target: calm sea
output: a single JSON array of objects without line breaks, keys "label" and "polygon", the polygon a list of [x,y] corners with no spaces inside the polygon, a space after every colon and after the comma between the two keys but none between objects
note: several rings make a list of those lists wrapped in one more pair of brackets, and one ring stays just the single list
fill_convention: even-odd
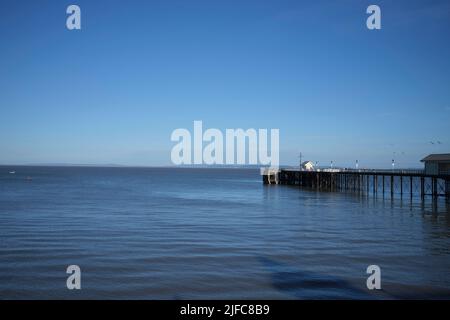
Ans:
[{"label": "calm sea", "polygon": [[[130,299],[319,299],[450,298],[450,205],[441,200],[437,203],[383,198],[363,197],[350,193],[320,193],[289,186],[263,186],[258,170],[230,169],[188,169],[57,167],[0,167],[0,298],[47,299],[61,298]],[[368,265],[378,265],[381,269],[382,291],[369,291],[366,286]],[[67,290],[66,285],[66,267],[75,264],[81,268],[81,290]]]}]

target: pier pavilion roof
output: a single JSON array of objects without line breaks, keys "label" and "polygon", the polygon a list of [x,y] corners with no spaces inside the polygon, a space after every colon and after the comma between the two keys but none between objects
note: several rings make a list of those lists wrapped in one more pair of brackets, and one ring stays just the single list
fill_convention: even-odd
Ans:
[{"label": "pier pavilion roof", "polygon": [[450,160],[450,153],[445,153],[447,154],[431,154],[421,160],[421,162],[431,161],[436,162],[449,162]]}]

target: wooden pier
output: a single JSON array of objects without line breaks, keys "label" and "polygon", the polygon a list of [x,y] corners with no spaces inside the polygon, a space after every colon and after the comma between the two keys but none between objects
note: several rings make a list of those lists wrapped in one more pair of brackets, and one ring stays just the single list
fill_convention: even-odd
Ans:
[{"label": "wooden pier", "polygon": [[407,196],[412,198],[418,196],[423,198],[426,196],[438,197],[442,196],[450,198],[450,175],[428,175],[420,170],[360,170],[338,169],[326,169],[310,171],[295,169],[263,169],[261,173],[265,184],[275,184],[298,185],[299,187],[322,191],[350,191],[360,193],[377,195],[378,194],[389,195],[392,197],[397,194],[401,197]]}]

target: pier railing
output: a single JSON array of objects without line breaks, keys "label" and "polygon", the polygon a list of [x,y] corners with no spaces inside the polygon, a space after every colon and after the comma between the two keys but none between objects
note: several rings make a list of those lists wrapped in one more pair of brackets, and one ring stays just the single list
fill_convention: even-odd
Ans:
[{"label": "pier railing", "polygon": [[[360,173],[364,173],[397,174],[425,174],[425,171],[421,169],[370,169],[364,168],[360,169],[348,168],[321,168],[313,170],[304,170],[294,167],[289,168],[283,168],[282,170],[294,171],[311,172],[333,172],[337,173],[339,172]],[[449,172],[446,174],[450,174],[450,170]]]}]

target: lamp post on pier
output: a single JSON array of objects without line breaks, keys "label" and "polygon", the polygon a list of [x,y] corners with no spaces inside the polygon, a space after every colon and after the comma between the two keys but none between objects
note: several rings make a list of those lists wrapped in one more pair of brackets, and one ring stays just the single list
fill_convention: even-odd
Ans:
[{"label": "lamp post on pier", "polygon": [[300,152],[299,155],[299,170],[302,171],[302,152]]}]

